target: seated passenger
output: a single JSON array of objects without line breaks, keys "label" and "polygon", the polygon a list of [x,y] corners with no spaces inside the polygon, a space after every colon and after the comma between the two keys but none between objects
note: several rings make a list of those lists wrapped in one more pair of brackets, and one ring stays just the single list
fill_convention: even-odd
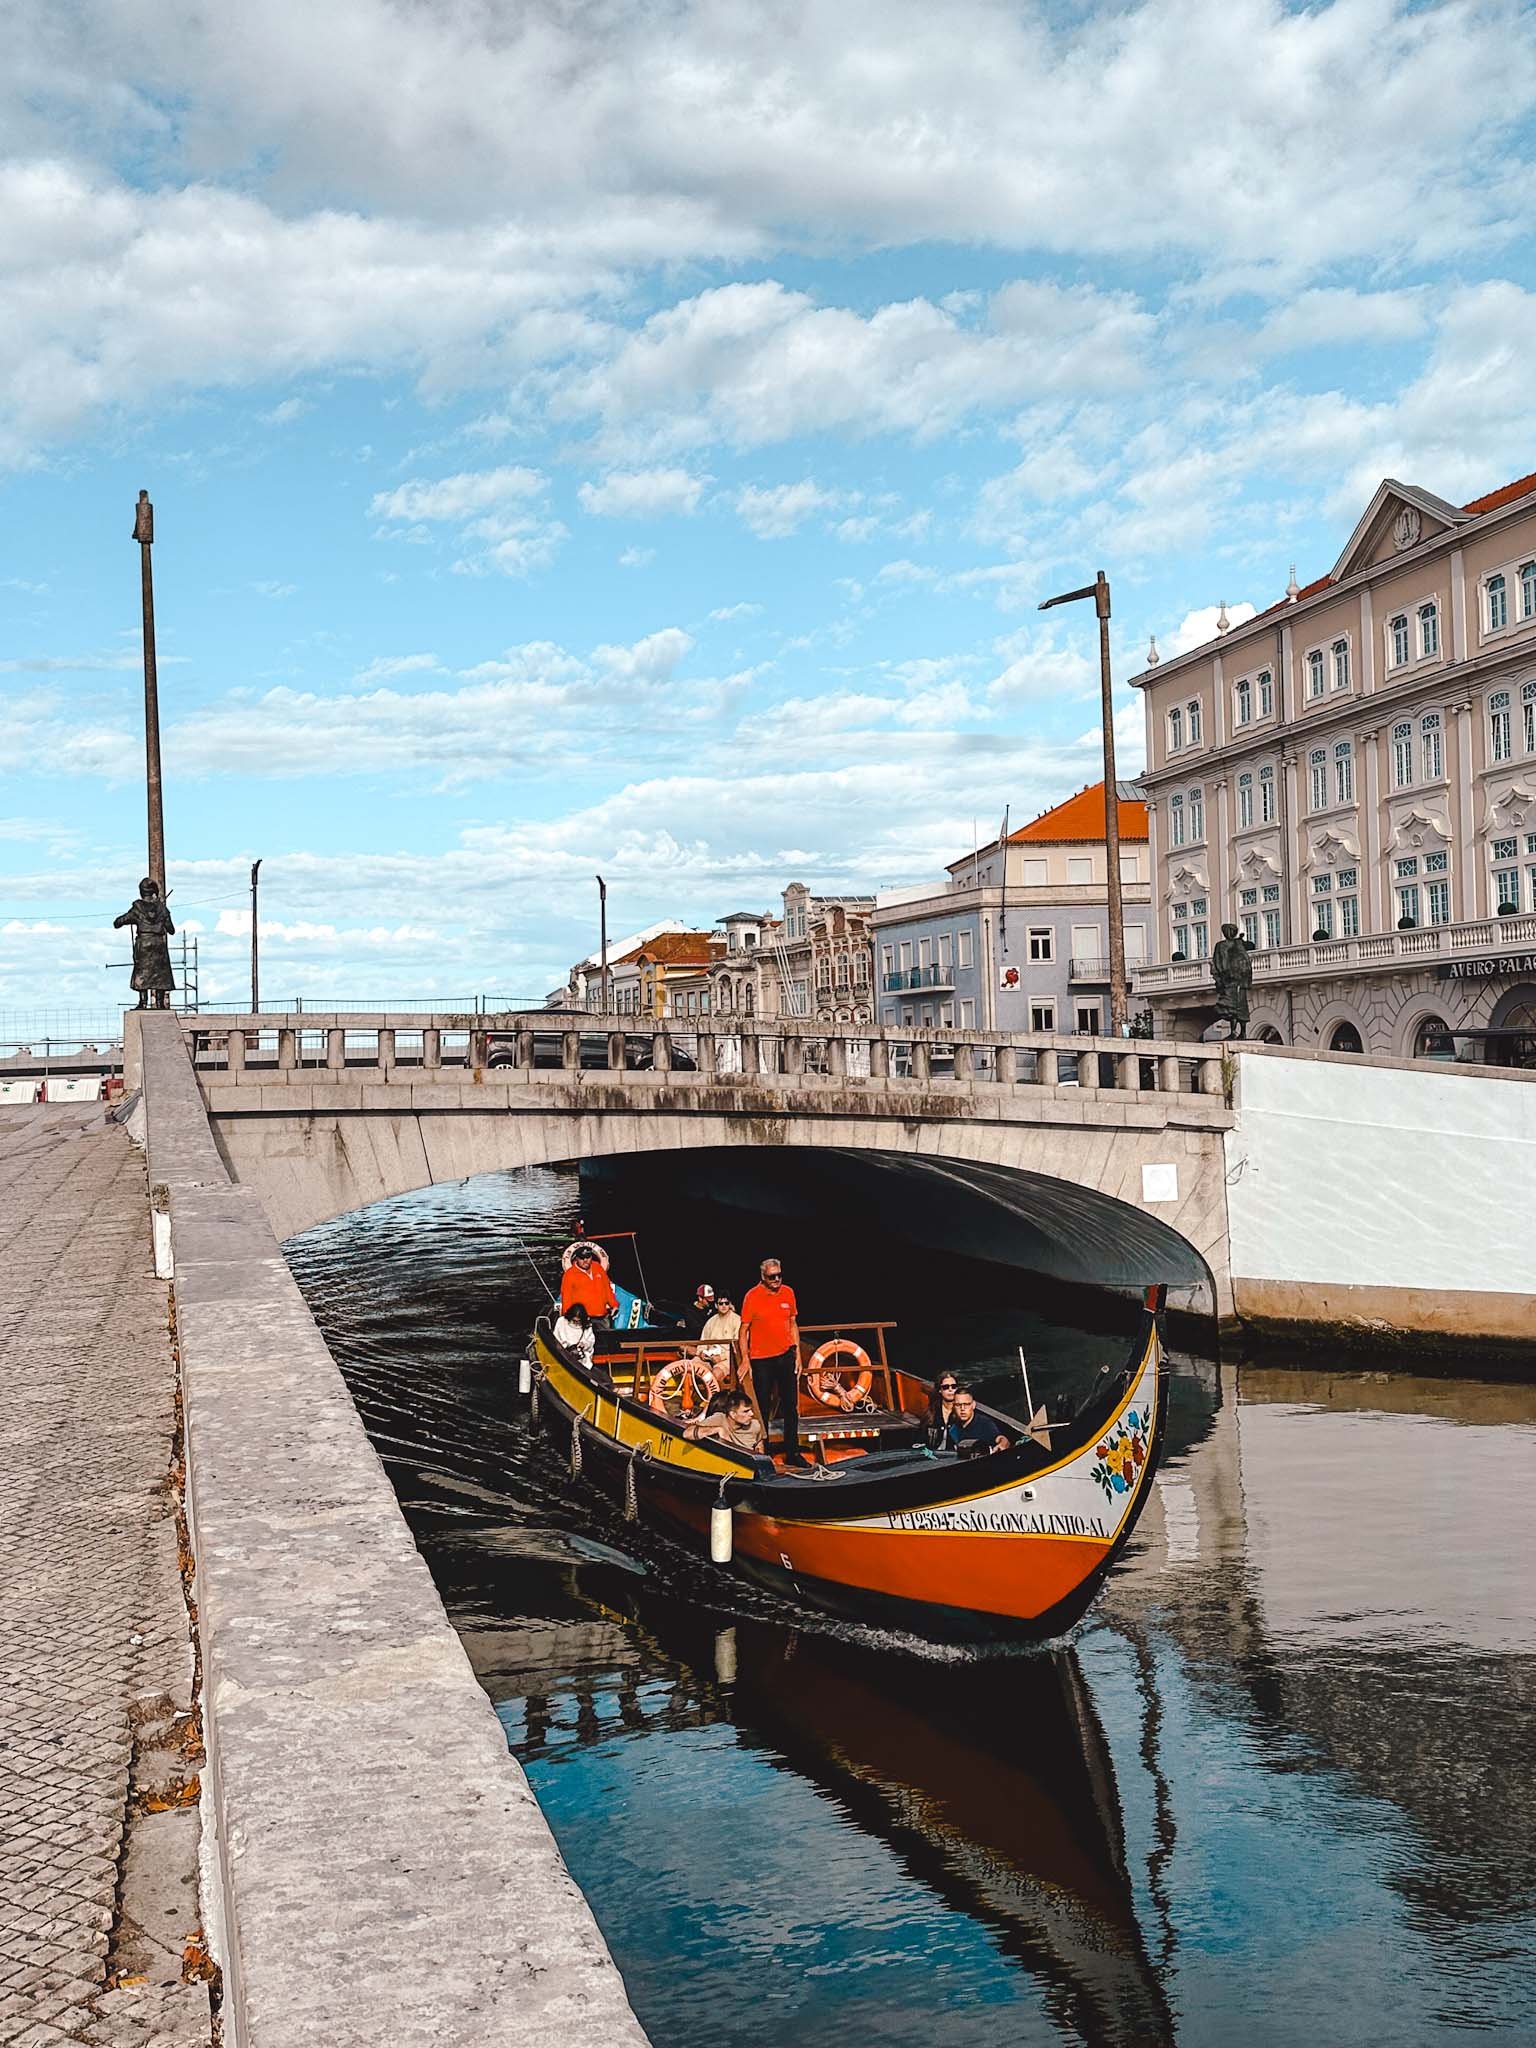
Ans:
[{"label": "seated passenger", "polygon": [[957,1377],[951,1370],[941,1373],[930,1396],[925,1423],[927,1440],[931,1449],[945,1448],[947,1429],[953,1417],[955,1397],[958,1387]]},{"label": "seated passenger", "polygon": [[683,1328],[690,1337],[697,1338],[701,1336],[705,1325],[714,1312],[716,1303],[715,1291],[709,1283],[700,1283],[693,1301],[682,1312]]},{"label": "seated passenger", "polygon": [[752,1455],[762,1455],[765,1435],[745,1393],[738,1391],[724,1396],[716,1396],[703,1416],[685,1425],[684,1436],[701,1441],[716,1441]]},{"label": "seated passenger", "polygon": [[553,1334],[556,1342],[576,1356],[581,1364],[588,1367],[592,1365],[596,1336],[588,1310],[579,1302],[575,1302],[554,1321]]},{"label": "seated passenger", "polygon": [[699,1353],[710,1365],[718,1382],[731,1378],[741,1323],[730,1298],[723,1293],[716,1296],[711,1314],[699,1332]]},{"label": "seated passenger", "polygon": [[965,1458],[1008,1449],[1010,1439],[994,1420],[984,1417],[978,1410],[974,1394],[969,1388],[958,1388],[954,1396],[954,1410],[945,1432],[945,1447]]}]

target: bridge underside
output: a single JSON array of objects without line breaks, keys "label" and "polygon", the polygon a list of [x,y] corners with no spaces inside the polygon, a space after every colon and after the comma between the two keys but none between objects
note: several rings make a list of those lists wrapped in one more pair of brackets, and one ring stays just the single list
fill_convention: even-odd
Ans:
[{"label": "bridge underside", "polygon": [[[1197,1129],[1091,1129],[1079,1124],[877,1117],[759,1117],[706,1112],[601,1110],[287,1117],[267,1113],[225,1114],[216,1109],[211,1121],[235,1178],[257,1190],[280,1239],[358,1207],[424,1186],[531,1167],[702,1151],[737,1175],[743,1196],[766,1206],[817,1187],[861,1206],[896,1235],[1073,1282],[1133,1289],[1161,1281],[1203,1310],[1230,1314],[1221,1133]],[[1157,1167],[1165,1200],[1147,1202],[1146,1167]],[[709,1168],[712,1185],[725,1167]]]}]

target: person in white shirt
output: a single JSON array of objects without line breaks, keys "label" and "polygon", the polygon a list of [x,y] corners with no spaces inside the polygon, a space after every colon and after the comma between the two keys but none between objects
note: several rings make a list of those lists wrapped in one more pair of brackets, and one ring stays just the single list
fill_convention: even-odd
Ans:
[{"label": "person in white shirt", "polygon": [[728,1296],[722,1294],[716,1297],[713,1313],[705,1323],[699,1335],[698,1352],[710,1366],[718,1382],[725,1382],[731,1375],[731,1369],[740,1332],[741,1320]]},{"label": "person in white shirt", "polygon": [[582,1365],[590,1367],[593,1361],[596,1334],[587,1309],[579,1303],[574,1303],[555,1320],[552,1332],[557,1343],[576,1356]]}]

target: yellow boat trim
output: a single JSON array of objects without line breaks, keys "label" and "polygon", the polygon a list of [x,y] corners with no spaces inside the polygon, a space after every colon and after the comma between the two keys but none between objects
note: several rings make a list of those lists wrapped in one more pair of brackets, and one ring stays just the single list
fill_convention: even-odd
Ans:
[{"label": "yellow boat trim", "polygon": [[702,1443],[683,1437],[625,1409],[619,1398],[588,1383],[567,1367],[540,1338],[535,1344],[547,1381],[561,1400],[599,1434],[621,1448],[646,1450],[652,1459],[711,1476],[750,1479],[752,1473]]}]

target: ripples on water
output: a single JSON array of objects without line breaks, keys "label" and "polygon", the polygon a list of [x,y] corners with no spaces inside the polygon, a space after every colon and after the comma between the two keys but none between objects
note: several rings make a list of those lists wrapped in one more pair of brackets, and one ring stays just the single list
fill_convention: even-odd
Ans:
[{"label": "ripples on water", "polygon": [[[1047,1653],[933,1654],[837,1624],[805,1620],[616,1518],[533,1439],[515,1393],[516,1357],[577,1210],[575,1178],[547,1171],[435,1189],[338,1220],[287,1246],[460,1633],[658,2045],[730,2048],[793,2036],[797,2048],[977,2048],[1039,2043],[1435,2044],[1467,2034],[1536,2042],[1536,1831],[1531,1792],[1536,1656],[1536,1394],[1474,1382],[1231,1370],[1179,1362],[1169,1457],[1131,1554],[1072,1643]],[[1021,1340],[1044,1387],[1117,1340],[984,1304],[957,1317],[954,1289],[904,1315],[897,1353],[1003,1371]],[[646,1239],[658,1292],[689,1293],[698,1273]]]}]

